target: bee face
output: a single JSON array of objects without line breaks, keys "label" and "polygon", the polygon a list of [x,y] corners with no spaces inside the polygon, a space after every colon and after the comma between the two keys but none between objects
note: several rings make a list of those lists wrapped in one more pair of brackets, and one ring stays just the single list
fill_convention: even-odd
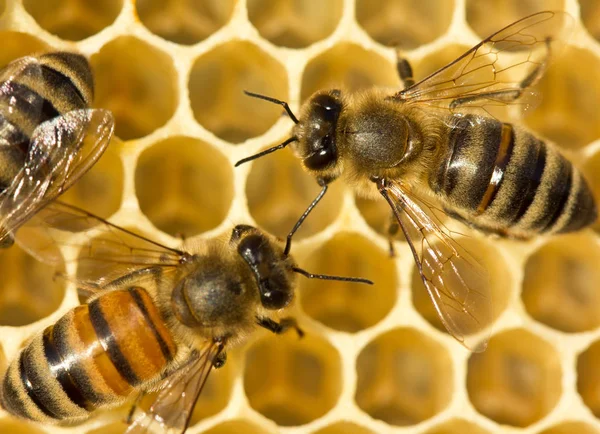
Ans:
[{"label": "bee face", "polygon": [[316,93],[307,104],[307,108],[293,135],[298,137],[297,151],[307,169],[318,172],[334,167],[338,160],[338,121],[343,109],[340,90],[333,90],[326,93]]},{"label": "bee face", "polygon": [[295,278],[289,258],[278,245],[274,243],[257,230],[247,231],[241,237],[237,246],[237,252],[246,265],[250,268],[254,277],[260,296],[261,303],[266,309],[275,310],[283,308],[289,305],[293,298],[293,286]]}]

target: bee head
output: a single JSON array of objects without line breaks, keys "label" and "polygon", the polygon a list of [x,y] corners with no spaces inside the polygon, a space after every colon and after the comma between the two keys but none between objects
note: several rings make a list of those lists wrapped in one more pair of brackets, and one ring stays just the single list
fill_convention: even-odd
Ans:
[{"label": "bee head", "polygon": [[294,136],[299,138],[296,151],[307,169],[312,171],[321,172],[334,166],[338,159],[337,136],[338,121],[342,108],[341,93],[338,89],[327,92],[320,92],[316,94],[308,101],[306,110],[294,130]]},{"label": "bee head", "polygon": [[280,245],[256,228],[245,225],[238,225],[233,229],[230,242],[236,245],[237,253],[251,270],[257,285],[262,305],[267,309],[272,310],[281,309],[289,305],[294,296],[293,287],[295,281],[292,258],[286,255]]},{"label": "bee head", "polygon": [[343,108],[340,90],[335,89],[328,91],[315,93],[303,108],[303,114],[299,120],[290,109],[287,102],[266,96],[245,91],[248,96],[260,99],[283,106],[288,115],[296,125],[290,138],[280,144],[238,161],[235,165],[236,167],[240,165],[276,151],[296,142],[295,151],[298,157],[302,159],[304,166],[318,178],[320,184],[327,184],[339,176],[336,163],[338,159],[337,134],[338,120]]}]

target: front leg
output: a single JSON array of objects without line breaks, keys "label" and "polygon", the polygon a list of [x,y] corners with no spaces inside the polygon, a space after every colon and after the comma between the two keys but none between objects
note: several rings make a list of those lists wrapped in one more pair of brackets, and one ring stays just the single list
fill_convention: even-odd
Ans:
[{"label": "front leg", "polygon": [[394,213],[391,211],[390,217],[387,228],[387,233],[389,248],[389,252],[390,258],[395,258],[394,239],[399,231],[399,225]]},{"label": "front leg", "polygon": [[396,54],[397,58],[396,63],[396,67],[399,77],[404,85],[404,89],[408,88],[415,84],[415,81],[413,77],[413,71],[408,59],[402,57],[402,53],[398,50],[396,50]]},{"label": "front leg", "polygon": [[282,318],[279,323],[270,318],[266,317],[257,317],[257,321],[258,325],[276,334],[283,334],[291,328],[295,329],[296,332],[301,339],[304,335],[303,330],[297,325],[297,321],[291,317]]}]

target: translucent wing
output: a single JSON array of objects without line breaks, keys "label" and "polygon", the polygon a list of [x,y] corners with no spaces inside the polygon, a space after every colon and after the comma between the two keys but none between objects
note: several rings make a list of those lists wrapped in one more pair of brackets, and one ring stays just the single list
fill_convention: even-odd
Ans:
[{"label": "translucent wing", "polygon": [[8,188],[0,196],[0,225],[4,235],[11,233],[49,202],[61,194],[89,169],[105,150],[112,136],[114,121],[111,113],[105,110],[89,109],[73,111],[40,124],[33,133],[24,165]]},{"label": "translucent wing", "polygon": [[125,433],[127,434],[165,433],[172,434],[179,434],[184,432],[188,425],[193,409],[211,371],[215,360],[223,350],[223,343],[210,342],[199,352],[193,352],[190,358],[182,367],[166,378],[157,397],[150,407],[148,411],[141,411],[139,415],[134,415],[133,422]]},{"label": "translucent wing", "polygon": [[[162,274],[167,269],[176,270],[193,256],[188,253],[168,247],[118,226],[79,208],[55,200],[47,206],[17,232],[16,240],[19,245],[40,260],[54,265],[63,261],[67,262],[78,261],[78,277],[83,285],[93,285],[104,287],[116,279],[126,277],[144,270],[161,269]],[[84,231],[75,234],[61,229]],[[61,255],[58,247],[66,247]]]},{"label": "translucent wing", "polygon": [[400,183],[391,181],[380,190],[392,208],[413,254],[420,275],[426,289],[442,322],[450,334],[465,346],[474,351],[482,351],[486,349],[488,335],[478,341],[471,341],[472,335],[482,331],[492,321],[491,294],[487,271],[479,264],[447,234],[442,230],[422,208],[407,192]]},{"label": "translucent wing", "polygon": [[507,105],[520,104],[523,110],[528,110],[535,97],[530,88],[537,83],[544,73],[551,59],[565,43],[571,31],[573,23],[572,17],[566,13],[558,11],[545,11],[528,16],[508,26],[487,38],[449,64],[412,86],[394,95],[391,99],[408,102],[416,102],[454,111],[493,115]]}]

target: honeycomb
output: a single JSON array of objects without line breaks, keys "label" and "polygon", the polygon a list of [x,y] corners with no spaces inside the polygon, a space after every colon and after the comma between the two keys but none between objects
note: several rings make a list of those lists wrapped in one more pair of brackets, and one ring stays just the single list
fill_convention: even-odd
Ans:
[{"label": "honeycomb", "polygon": [[[283,237],[319,189],[287,150],[233,170],[235,161],[286,139],[291,125],[278,108],[243,96],[244,88],[288,100],[295,111],[314,90],[342,83],[351,90],[373,86],[398,87],[394,46],[398,45],[412,62],[417,80],[440,67],[490,33],[526,15],[545,9],[567,10],[577,21],[568,47],[540,84],[545,98],[524,124],[557,144],[585,172],[600,201],[600,1],[587,0],[0,0],[0,67],[23,55],[55,49],[77,50],[90,57],[96,79],[96,106],[114,111],[117,138],[99,162],[64,198],[70,202],[173,246],[182,239],[200,240],[228,232],[234,223],[252,223]],[[333,434],[402,433],[435,434],[449,433],[600,434],[600,246],[596,230],[522,243],[473,235],[466,246],[491,272],[495,322],[487,352],[470,354],[443,330],[417,276],[407,244],[398,239],[395,259],[389,258],[383,229],[389,214],[384,203],[357,198],[340,183],[336,183],[297,235],[292,252],[301,266],[314,272],[361,276],[377,281],[373,288],[340,282],[301,281],[293,312],[307,333],[304,339],[258,331],[247,343],[233,351],[225,367],[212,374],[192,418],[189,433],[290,433]],[[29,339],[78,303],[75,287],[52,278],[54,271],[15,248],[0,253],[0,371]],[[0,411],[0,433],[123,433],[127,407],[101,412],[81,426],[60,428],[21,422]]]}]

